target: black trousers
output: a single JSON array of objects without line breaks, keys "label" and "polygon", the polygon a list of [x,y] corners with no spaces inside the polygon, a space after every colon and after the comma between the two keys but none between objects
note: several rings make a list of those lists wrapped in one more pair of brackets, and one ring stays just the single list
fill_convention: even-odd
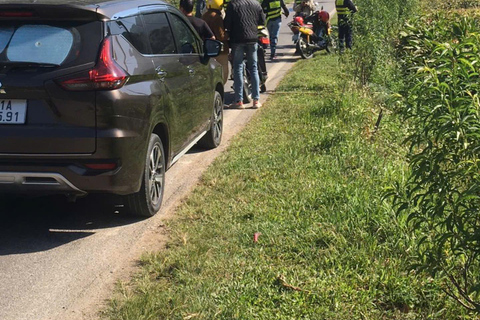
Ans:
[{"label": "black trousers", "polygon": [[340,22],[338,31],[339,33],[339,42],[340,48],[344,48],[345,44],[348,49],[351,49],[353,40],[352,39],[352,27],[350,23],[346,22]]}]

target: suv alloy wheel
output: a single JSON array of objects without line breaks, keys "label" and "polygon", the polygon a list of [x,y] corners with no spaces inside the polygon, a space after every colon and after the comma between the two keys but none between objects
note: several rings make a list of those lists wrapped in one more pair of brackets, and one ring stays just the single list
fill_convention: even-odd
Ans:
[{"label": "suv alloy wheel", "polygon": [[155,215],[160,208],[163,199],[165,176],[165,157],[163,145],[160,139],[155,133],[151,135],[145,162],[145,168],[140,191],[130,195],[125,196],[127,204],[127,212],[133,215],[148,217]]},{"label": "suv alloy wheel", "polygon": [[199,142],[200,145],[206,148],[211,149],[215,148],[219,146],[221,142],[223,130],[223,100],[219,92],[217,90],[214,97],[213,114],[210,129],[205,135]]}]

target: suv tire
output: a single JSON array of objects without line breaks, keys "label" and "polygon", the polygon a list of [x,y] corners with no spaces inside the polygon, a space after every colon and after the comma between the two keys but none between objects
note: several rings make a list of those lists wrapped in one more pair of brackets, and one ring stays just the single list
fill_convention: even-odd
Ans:
[{"label": "suv tire", "polygon": [[146,154],[144,173],[142,179],[142,184],[139,192],[126,196],[126,209],[129,214],[137,216],[150,217],[156,214],[160,209],[164,193],[165,171],[165,156],[162,142],[156,134],[152,134],[149,141],[148,150]]},{"label": "suv tire", "polygon": [[205,148],[210,149],[216,148],[220,145],[222,137],[223,129],[223,101],[222,97],[218,91],[215,91],[213,107],[213,113],[210,128],[205,135],[199,142],[199,145]]}]

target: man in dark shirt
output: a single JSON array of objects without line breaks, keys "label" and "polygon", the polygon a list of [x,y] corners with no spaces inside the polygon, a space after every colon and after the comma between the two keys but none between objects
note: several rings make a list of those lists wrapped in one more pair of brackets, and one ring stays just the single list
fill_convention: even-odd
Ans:
[{"label": "man in dark shirt", "polygon": [[265,16],[258,0],[231,0],[227,5],[224,23],[226,31],[228,34],[232,50],[233,59],[234,89],[235,101],[230,107],[243,109],[243,57],[246,56],[247,64],[251,77],[253,108],[258,108],[262,106],[259,100],[260,95],[258,70],[257,65],[257,56],[258,26],[265,26]]},{"label": "man in dark shirt", "polygon": [[216,39],[213,33],[205,21],[199,18],[193,17],[193,0],[180,0],[180,10],[187,18],[200,36],[202,40],[209,39]]}]

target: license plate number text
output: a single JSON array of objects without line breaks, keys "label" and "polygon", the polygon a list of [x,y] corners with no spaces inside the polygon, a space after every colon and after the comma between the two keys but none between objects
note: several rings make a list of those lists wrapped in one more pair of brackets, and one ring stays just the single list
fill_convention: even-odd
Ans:
[{"label": "license plate number text", "polygon": [[24,124],[26,116],[26,100],[0,100],[0,124]]}]

